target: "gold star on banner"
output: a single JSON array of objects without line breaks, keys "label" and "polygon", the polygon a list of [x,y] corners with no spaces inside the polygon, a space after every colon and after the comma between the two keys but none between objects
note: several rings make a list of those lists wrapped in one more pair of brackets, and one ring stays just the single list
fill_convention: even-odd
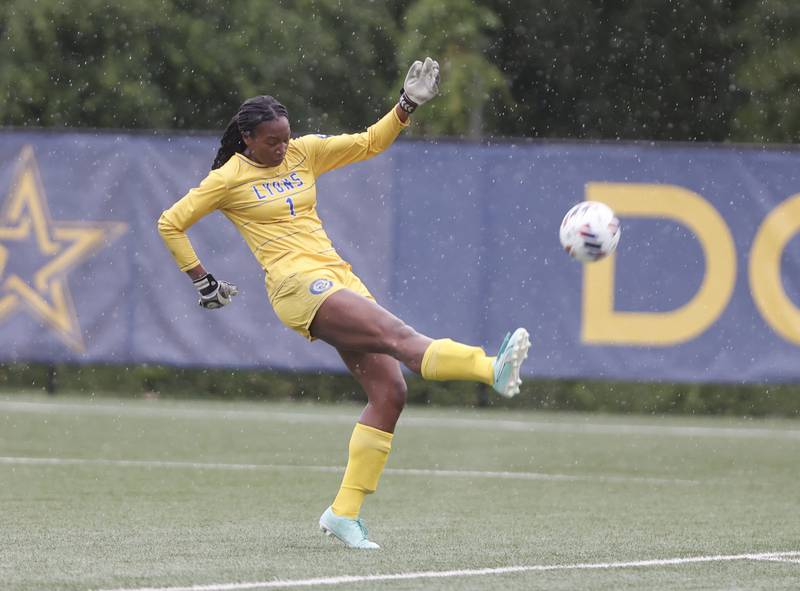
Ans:
[{"label": "gold star on banner", "polygon": [[[32,148],[26,145],[21,151],[15,176],[10,192],[0,213],[0,324],[18,311],[25,310],[51,328],[63,342],[76,351],[84,352],[84,343],[67,280],[68,274],[88,258],[118,238],[127,228],[127,224],[118,222],[53,221],[50,215],[46,195]],[[35,261],[35,267],[22,271],[10,266],[11,246],[33,250],[28,252]]]}]

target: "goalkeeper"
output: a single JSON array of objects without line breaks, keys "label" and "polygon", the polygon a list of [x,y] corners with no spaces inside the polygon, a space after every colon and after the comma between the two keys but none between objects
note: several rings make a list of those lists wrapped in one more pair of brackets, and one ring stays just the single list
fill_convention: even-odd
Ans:
[{"label": "goalkeeper", "polygon": [[501,396],[510,397],[519,392],[520,367],[529,347],[528,333],[521,327],[505,338],[496,357],[487,356],[481,348],[422,335],[380,306],[351,268],[336,252],[316,212],[316,178],[325,172],[372,157],[388,148],[408,124],[411,112],[438,95],[439,64],[429,57],[410,66],[398,104],[363,133],[329,136],[308,135],[292,139],[287,109],[271,96],[256,96],[245,101],[225,129],[209,176],[161,215],[157,227],[178,265],[194,282],[202,308],[213,309],[225,306],[237,295],[237,287],[206,272],[185,233],[199,218],[219,209],[238,229],[266,273],[266,289],[271,303],[280,321],[311,340],[320,339],[336,348],[350,372],[366,392],[368,402],[355,426],[349,444],[349,458],[341,486],[331,506],[319,518],[320,527],[352,548],[379,548],[369,538],[359,515],[365,496],[375,491],[390,450],[395,426],[406,400],[406,386],[400,364],[430,380],[473,380],[491,385]]}]

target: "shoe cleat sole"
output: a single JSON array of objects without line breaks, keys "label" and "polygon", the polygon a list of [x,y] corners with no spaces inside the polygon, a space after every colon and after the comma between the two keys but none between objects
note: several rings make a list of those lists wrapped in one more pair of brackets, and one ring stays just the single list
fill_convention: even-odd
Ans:
[{"label": "shoe cleat sole", "polygon": [[512,365],[512,375],[509,380],[505,392],[500,393],[509,399],[519,393],[522,381],[519,374],[520,368],[523,361],[528,357],[528,353],[530,346],[530,339],[526,330],[521,338],[514,345],[510,356],[510,360]]}]

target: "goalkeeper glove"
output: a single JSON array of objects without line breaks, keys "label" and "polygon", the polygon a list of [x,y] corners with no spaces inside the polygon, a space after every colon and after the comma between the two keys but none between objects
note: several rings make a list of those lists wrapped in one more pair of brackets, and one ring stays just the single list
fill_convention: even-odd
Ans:
[{"label": "goalkeeper glove", "polygon": [[200,306],[207,309],[215,309],[220,308],[230,303],[233,296],[238,295],[238,290],[236,286],[230,283],[223,281],[218,281],[209,273],[192,282],[200,295],[199,302]]},{"label": "goalkeeper glove", "polygon": [[419,106],[430,100],[439,93],[439,63],[427,56],[425,62],[415,61],[410,68],[405,79],[399,102],[401,108],[410,114]]}]

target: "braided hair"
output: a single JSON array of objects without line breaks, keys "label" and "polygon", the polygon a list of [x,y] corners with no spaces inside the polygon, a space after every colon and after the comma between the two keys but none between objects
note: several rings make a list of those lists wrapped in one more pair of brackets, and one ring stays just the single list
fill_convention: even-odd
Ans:
[{"label": "braided hair", "polygon": [[280,117],[288,118],[288,110],[272,96],[262,95],[247,99],[240,107],[236,115],[231,119],[224,132],[220,141],[220,146],[212,166],[212,170],[222,166],[236,153],[242,153],[246,147],[242,134],[247,133],[252,133],[258,124],[265,121],[271,121]]}]

